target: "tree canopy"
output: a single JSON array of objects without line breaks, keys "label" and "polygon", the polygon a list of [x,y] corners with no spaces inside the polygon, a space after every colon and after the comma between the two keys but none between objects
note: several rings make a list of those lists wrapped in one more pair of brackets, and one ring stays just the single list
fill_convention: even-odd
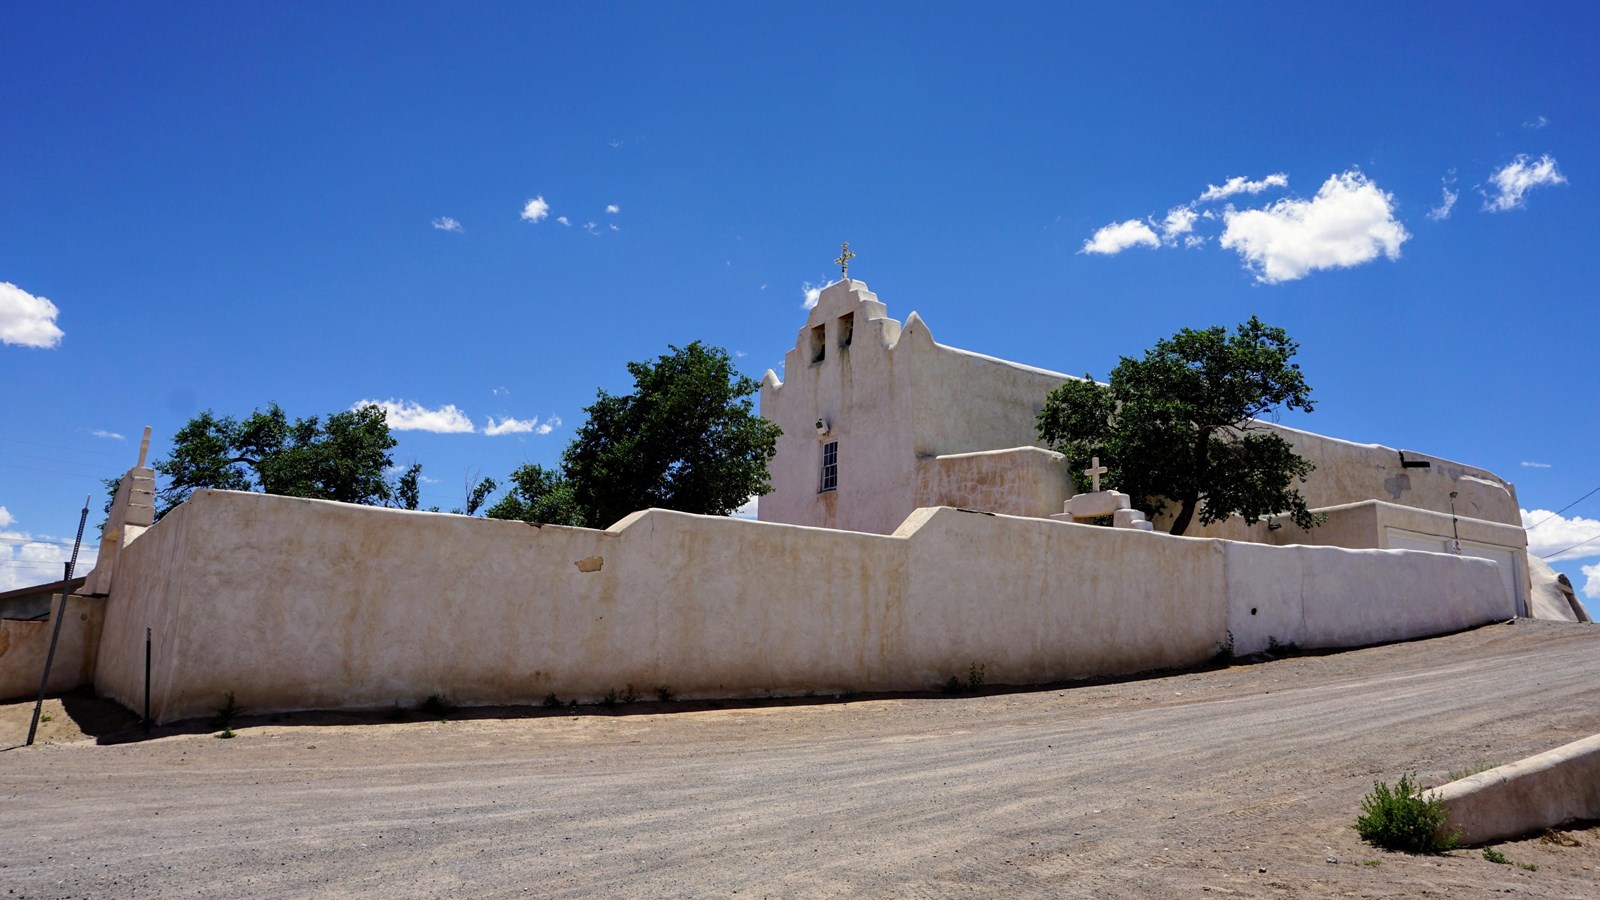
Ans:
[{"label": "tree canopy", "polygon": [[1261,427],[1257,417],[1282,409],[1313,410],[1310,389],[1293,357],[1299,347],[1283,329],[1265,325],[1254,316],[1230,335],[1222,325],[1200,330],[1185,329],[1155,345],[1140,359],[1123,357],[1103,386],[1086,374],[1083,381],[1068,381],[1050,393],[1037,421],[1041,440],[1066,455],[1075,475],[1096,455],[1110,470],[1105,483],[1132,496],[1134,504],[1153,518],[1173,502],[1178,508],[1170,533],[1183,535],[1196,515],[1206,525],[1238,514],[1250,525],[1269,515],[1286,514],[1301,528],[1318,524],[1296,487],[1315,467],[1297,454],[1282,437]]},{"label": "tree canopy", "polygon": [[649,361],[628,363],[635,390],[616,396],[601,390],[586,411],[588,418],[564,453],[559,471],[535,465],[521,467],[511,475],[511,492],[487,511],[487,516],[603,528],[636,510],[657,507],[702,514],[728,515],[754,496],[770,491],[768,468],[780,429],[756,415],[750,397],[758,388],[757,382],[736,372],[726,351],[697,341]]},{"label": "tree canopy", "polygon": [[166,482],[156,493],[156,513],[158,518],[201,488],[251,491],[373,505],[390,504],[416,509],[421,467],[413,463],[393,484],[385,476],[392,463],[389,451],[395,446],[382,408],[370,406],[291,421],[275,402],[241,420],[206,411],[190,420],[173,438],[171,455],[152,464]]}]

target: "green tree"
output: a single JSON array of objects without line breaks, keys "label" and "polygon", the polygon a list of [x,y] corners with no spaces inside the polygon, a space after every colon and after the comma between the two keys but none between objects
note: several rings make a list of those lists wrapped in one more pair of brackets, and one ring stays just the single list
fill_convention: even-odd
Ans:
[{"label": "green tree", "polygon": [[758,388],[757,382],[736,372],[726,351],[695,342],[650,361],[628,363],[635,391],[617,396],[600,390],[594,403],[586,408],[587,420],[563,454],[560,471],[527,465],[513,472],[511,492],[487,511],[488,516],[604,528],[635,510],[657,507],[710,515],[728,515],[753,497],[770,491],[768,470],[780,429],[756,415],[750,397]]},{"label": "green tree", "polygon": [[165,485],[156,492],[156,513],[158,518],[202,488],[251,491],[373,505],[395,503],[416,509],[421,467],[414,464],[392,485],[384,474],[393,465],[389,452],[395,445],[382,408],[371,406],[291,421],[275,402],[241,420],[206,411],[190,420],[173,438],[171,455],[154,463],[153,468],[164,477]]},{"label": "green tree", "polygon": [[534,463],[517,468],[510,476],[507,494],[484,512],[488,518],[521,520],[536,523],[580,526],[585,524],[585,519],[576,504],[570,483],[559,470],[545,468]]},{"label": "green tree", "polygon": [[1315,466],[1296,454],[1284,438],[1259,426],[1259,416],[1281,409],[1313,410],[1310,389],[1293,357],[1299,347],[1283,329],[1265,325],[1254,316],[1231,335],[1221,326],[1198,330],[1185,329],[1148,350],[1142,359],[1123,357],[1111,373],[1108,386],[1095,383],[1091,377],[1065,383],[1050,393],[1037,421],[1041,440],[1066,455],[1075,475],[1096,455],[1111,470],[1106,482],[1133,497],[1135,505],[1154,518],[1173,502],[1178,508],[1170,533],[1183,535],[1197,514],[1202,525],[1238,515],[1251,525],[1268,515],[1288,514],[1297,525],[1308,529],[1321,521],[1310,512],[1294,484],[1302,483]]}]

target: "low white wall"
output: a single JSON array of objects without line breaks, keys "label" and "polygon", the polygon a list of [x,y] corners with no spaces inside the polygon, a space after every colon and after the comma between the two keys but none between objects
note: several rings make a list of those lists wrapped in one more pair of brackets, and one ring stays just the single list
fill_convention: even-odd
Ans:
[{"label": "low white wall", "polygon": [[[37,697],[54,625],[60,594],[50,597],[50,617],[32,620],[0,619],[0,701]],[[99,600],[73,595],[68,597],[47,689],[48,693],[62,693],[93,682],[95,670],[95,651],[102,627],[104,605]]]},{"label": "low white wall", "polygon": [[1576,820],[1600,818],[1600,734],[1435,788],[1429,794],[1441,800],[1447,812],[1451,828],[1458,830],[1462,843],[1477,844],[1519,837],[1538,830],[1557,827]]},{"label": "low white wall", "polygon": [[[1301,621],[1301,630],[1274,636],[1314,647],[1435,634],[1501,617],[1486,598],[1503,593],[1490,564],[1439,555],[1251,545],[944,509],[919,509],[892,535],[874,535],[648,510],[603,532],[248,494],[202,491],[123,551],[100,647],[98,688],[131,708],[142,698],[144,630],[154,634],[153,709],[161,721],[210,713],[229,691],[252,710],[412,705],[436,692],[463,704],[536,703],[547,694],[589,700],[632,684],[643,697],[664,685],[681,696],[747,696],[814,691],[926,689],[981,664],[990,683],[1030,683],[1192,664],[1210,657],[1231,627],[1242,644],[1239,609],[1247,597],[1262,621]],[[1393,622],[1377,621],[1403,603]]]},{"label": "low white wall", "polygon": [[1515,601],[1505,590],[1495,563],[1482,559],[1403,550],[1358,550],[1318,546],[1275,546],[1237,542],[1219,542],[1226,548],[1228,619],[1236,654],[1251,654],[1267,648],[1273,640],[1310,649],[1361,646],[1448,632],[1515,617]]}]

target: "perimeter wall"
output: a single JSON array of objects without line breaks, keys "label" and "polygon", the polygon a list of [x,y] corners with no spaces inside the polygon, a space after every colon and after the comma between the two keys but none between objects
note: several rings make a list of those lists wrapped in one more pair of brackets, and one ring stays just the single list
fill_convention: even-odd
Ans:
[{"label": "perimeter wall", "polygon": [[1270,639],[1329,648],[1424,636],[1512,617],[1513,609],[1493,562],[1411,551],[1265,546],[935,508],[916,510],[893,535],[874,535],[652,510],[636,513],[603,532],[242,493],[202,491],[124,549],[106,614],[96,673],[98,691],[136,709],[142,701],[145,628],[153,639],[152,712],[162,721],[209,714],[229,691],[249,711],[413,705],[436,692],[459,704],[537,703],[547,695],[590,701],[631,684],[647,698],[661,685],[686,698],[929,688],[981,664],[989,682],[1022,684],[1179,666],[1207,660],[1232,632],[1237,654],[1264,648]]}]

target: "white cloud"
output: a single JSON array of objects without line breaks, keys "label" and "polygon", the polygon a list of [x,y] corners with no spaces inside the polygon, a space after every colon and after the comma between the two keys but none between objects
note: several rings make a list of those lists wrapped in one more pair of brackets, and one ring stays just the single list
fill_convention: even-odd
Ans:
[{"label": "white cloud", "polygon": [[565,216],[557,216],[556,221],[564,226],[570,227],[571,223],[569,219]]},{"label": "white cloud", "polygon": [[494,417],[488,417],[486,426],[483,431],[484,435],[494,436],[517,433],[531,433],[537,425],[537,417],[527,420],[520,420],[508,417],[497,422]]},{"label": "white cloud", "polygon": [[1202,236],[1190,235],[1184,238],[1184,247],[1192,249],[1204,245],[1208,239]]},{"label": "white cloud", "polygon": [[611,222],[608,226],[611,231],[620,231],[619,226]]},{"label": "white cloud", "polygon": [[617,149],[621,148],[625,143],[621,140],[617,139],[613,139],[608,142],[613,149]]},{"label": "white cloud", "polygon": [[[63,564],[71,558],[72,540],[14,530],[4,530],[16,520],[4,507],[0,507],[0,591],[49,583],[59,580],[63,573]],[[85,540],[80,550],[74,576],[81,576],[93,569],[98,551],[98,541]]]},{"label": "white cloud", "polygon": [[1288,181],[1285,173],[1274,173],[1258,181],[1249,181],[1244,175],[1228,179],[1222,186],[1209,185],[1195,202],[1207,202],[1222,199],[1243,193],[1258,194],[1272,187],[1287,187]]},{"label": "white cloud", "polygon": [[1526,193],[1534,187],[1564,184],[1568,181],[1558,170],[1556,161],[1547,154],[1531,165],[1528,156],[1519,154],[1515,160],[1490,176],[1496,192],[1494,196],[1485,195],[1484,210],[1499,212],[1524,207]]},{"label": "white cloud", "polygon": [[814,284],[808,281],[803,282],[802,289],[804,300],[802,305],[803,309],[809,310],[815,307],[819,300],[821,292],[838,281],[821,282]]},{"label": "white cloud", "polygon": [[522,420],[508,417],[497,422],[493,417],[488,417],[488,423],[483,431],[484,435],[494,436],[506,434],[533,433],[540,435],[548,435],[562,423],[559,417],[552,416],[541,422],[536,416],[530,419]]},{"label": "white cloud", "polygon": [[1544,128],[1548,124],[1548,120],[1544,115],[1539,115],[1534,119],[1523,123],[1523,127],[1536,130]]},{"label": "white cloud", "polygon": [[521,213],[521,219],[535,224],[548,216],[550,207],[541,195],[527,201]]},{"label": "white cloud", "polygon": [[105,430],[95,430],[91,432],[92,436],[99,438],[105,439],[126,440],[125,436],[119,433]]},{"label": "white cloud", "polygon": [[1170,209],[1162,224],[1162,242],[1169,244],[1174,244],[1179,236],[1191,233],[1198,215],[1192,208],[1185,206]]},{"label": "white cloud", "polygon": [[620,211],[619,206],[615,204],[608,204],[605,209],[605,212],[609,214],[618,214]]},{"label": "white cloud", "polygon": [[1160,247],[1160,241],[1150,227],[1143,222],[1135,219],[1131,219],[1123,222],[1108,225],[1095,232],[1091,239],[1085,241],[1080,253],[1112,255],[1134,246]]},{"label": "white cloud", "polygon": [[1367,180],[1359,170],[1331,175],[1312,200],[1284,199],[1262,209],[1224,212],[1225,230],[1219,242],[1222,247],[1236,250],[1261,282],[1274,283],[1295,280],[1317,270],[1360,265],[1383,255],[1392,260],[1399,258],[1401,244],[1411,236],[1394,217],[1394,198]]},{"label": "white cloud", "polygon": [[1571,560],[1600,556],[1600,520],[1578,516],[1567,518],[1545,510],[1521,510],[1524,528],[1528,528],[1528,552],[1532,555],[1542,557],[1565,550],[1551,560]]},{"label": "white cloud", "polygon": [[10,282],[0,282],[0,343],[46,349],[57,347],[65,333],[55,323],[59,311],[55,305],[45,297],[33,295]]},{"label": "white cloud", "polygon": [[739,507],[729,515],[739,519],[754,520],[758,518],[758,511],[759,497],[752,497],[744,504]]},{"label": "white cloud", "polygon": [[1587,578],[1582,590],[1585,597],[1595,600],[1600,600],[1600,563],[1581,567],[1581,571]]},{"label": "white cloud", "polygon": [[440,433],[473,433],[475,429],[468,416],[453,404],[448,404],[437,409],[428,409],[413,401],[388,399],[384,400],[362,400],[352,405],[352,409],[359,409],[366,406],[377,406],[385,411],[387,423],[391,429],[401,431],[413,430]]},{"label": "white cloud", "polygon": [[463,232],[463,227],[459,222],[451,217],[446,216],[432,219],[432,228],[449,232]]},{"label": "white cloud", "polygon": [[584,224],[584,229],[589,233],[593,235],[599,236],[600,232],[596,222],[590,221]]},{"label": "white cloud", "polygon": [[1453,178],[1442,179],[1442,195],[1440,205],[1429,210],[1426,216],[1429,220],[1438,221],[1447,220],[1450,216],[1453,208],[1459,197],[1459,192],[1451,190],[1451,186],[1454,182]]},{"label": "white cloud", "polygon": [[1546,469],[1551,468],[1551,464],[1531,461],[1522,461],[1520,464],[1521,467],[1541,469]]}]

